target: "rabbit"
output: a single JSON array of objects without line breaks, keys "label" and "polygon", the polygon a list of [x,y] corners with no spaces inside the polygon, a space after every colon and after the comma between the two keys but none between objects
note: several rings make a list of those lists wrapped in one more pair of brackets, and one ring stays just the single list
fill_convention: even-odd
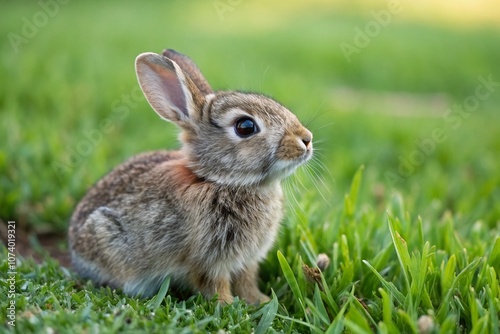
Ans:
[{"label": "rabbit", "polygon": [[136,58],[135,67],[139,84],[148,102],[160,117],[177,125],[180,129],[181,148],[176,151],[158,151],[140,154],[123,163],[106,175],[89,190],[77,206],[70,220],[68,236],[73,267],[80,276],[92,280],[95,284],[120,289],[126,294],[145,298],[155,294],[168,275],[172,280],[209,299],[217,296],[218,302],[231,304],[235,295],[251,304],[265,303],[271,299],[258,289],[258,267],[272,246],[284,214],[284,196],[280,181],[293,173],[296,168],[309,160],[313,155],[312,133],[301,124],[295,115],[273,99],[258,94],[229,91],[214,92],[191,58],[172,50],[165,50],[163,54],[143,53]]}]

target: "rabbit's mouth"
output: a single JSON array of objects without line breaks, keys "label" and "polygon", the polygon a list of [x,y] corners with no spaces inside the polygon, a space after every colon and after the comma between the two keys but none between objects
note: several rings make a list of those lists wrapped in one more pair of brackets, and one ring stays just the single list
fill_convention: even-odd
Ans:
[{"label": "rabbit's mouth", "polygon": [[303,151],[305,152],[297,158],[292,160],[277,160],[271,167],[268,174],[267,179],[284,179],[291,175],[298,167],[308,162],[313,156],[313,152],[312,148]]},{"label": "rabbit's mouth", "polygon": [[307,148],[303,155],[298,159],[303,161],[300,161],[300,164],[305,163],[312,158],[313,154],[313,152],[312,143],[309,148]]}]

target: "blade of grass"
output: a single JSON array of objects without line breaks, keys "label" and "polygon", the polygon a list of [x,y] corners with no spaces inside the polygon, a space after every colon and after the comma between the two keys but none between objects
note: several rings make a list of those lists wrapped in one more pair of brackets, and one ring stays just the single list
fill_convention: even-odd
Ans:
[{"label": "blade of grass", "polygon": [[306,254],[307,258],[312,266],[314,267],[316,266],[317,256],[315,256],[312,247],[308,241],[302,241],[301,239],[300,243],[302,248]]},{"label": "blade of grass", "polygon": [[148,307],[154,310],[158,308],[161,304],[167,294],[170,283],[170,278],[168,275],[163,282],[158,292],[147,304]]},{"label": "blade of grass", "polygon": [[276,317],[296,323],[307,327],[317,333],[323,333],[323,331],[319,328],[308,322],[303,321],[298,319],[283,315],[279,314],[276,314]]},{"label": "blade of grass", "polygon": [[361,165],[356,172],[352,180],[351,186],[349,194],[350,201],[354,209],[356,205],[358,197],[358,195],[361,183],[364,169],[364,165]]},{"label": "blade of grass", "polygon": [[451,285],[444,298],[442,298],[441,305],[437,313],[437,318],[444,322],[447,318],[446,316],[448,312],[450,303],[455,289],[458,283],[463,279],[467,278],[467,275],[473,274],[475,270],[479,265],[482,259],[481,258],[477,258],[464,268],[454,279]]},{"label": "blade of grass", "polygon": [[499,313],[498,313],[500,310],[497,310],[495,303],[498,303],[498,298],[495,302],[495,298],[493,293],[490,287],[487,287],[486,290],[488,298],[489,311],[491,328],[492,329],[492,333],[496,334],[500,334],[500,328]]},{"label": "blade of grass", "polygon": [[455,278],[456,262],[456,256],[453,254],[449,259],[447,263],[442,272],[441,280],[441,284],[443,293],[443,298],[445,293],[449,291],[453,284]]},{"label": "blade of grass", "polygon": [[255,334],[264,334],[271,326],[277,314],[278,308],[278,299],[272,290],[272,298],[270,302],[265,305],[257,312],[252,316],[262,316],[255,330]]},{"label": "blade of grass", "polygon": [[344,321],[345,317],[344,315],[347,309],[350,305],[352,301],[352,298],[349,298],[349,299],[343,306],[338,313],[329,327],[326,332],[326,334],[339,334],[343,332],[344,326]]},{"label": "blade of grass", "polygon": [[356,172],[352,180],[350,189],[349,194],[344,195],[344,209],[342,214],[341,221],[344,221],[346,217],[352,218],[354,214],[360,186],[361,185],[363,170],[364,172],[364,165],[361,165]]},{"label": "blade of grass", "polygon": [[[286,280],[291,289],[293,294],[298,301],[304,309],[303,299],[304,300],[297,281],[292,271],[290,266],[287,261],[283,255],[279,250],[277,253],[278,260]],[[304,311],[305,313],[305,308]]]},{"label": "blade of grass", "polygon": [[339,313],[339,309],[332,295],[332,293],[325,279],[323,274],[321,274],[322,286],[323,290],[322,297],[323,299],[329,307],[333,310],[334,314],[334,315]]},{"label": "blade of grass", "polygon": [[405,303],[407,302],[409,307],[410,315],[416,319],[416,312],[411,291],[411,284],[409,272],[409,268],[411,265],[411,258],[409,254],[406,241],[399,235],[395,228],[395,222],[399,219],[395,218],[395,219],[390,215],[388,215],[388,221],[390,233],[403,274],[408,292],[406,296]]},{"label": "blade of grass", "polygon": [[325,307],[322,300],[320,291],[318,285],[319,284],[315,284],[315,290],[312,301],[307,299],[306,300],[307,305],[308,305],[311,310],[311,313],[315,314],[320,321],[324,324],[322,325],[329,325],[330,323],[331,322]]},{"label": "blade of grass", "polygon": [[488,259],[488,263],[491,267],[496,268],[498,274],[500,274],[500,236],[497,236]]},{"label": "blade of grass", "polygon": [[366,319],[363,315],[358,309],[359,308],[351,304],[351,306],[344,320],[345,325],[350,330],[355,333],[372,333],[371,329]]},{"label": "blade of grass", "polygon": [[392,295],[389,295],[384,289],[380,288],[379,287],[379,292],[382,297],[382,315],[383,323],[386,327],[386,332],[391,333],[398,333],[397,328],[393,320],[392,315],[395,311],[394,310],[393,304]]},{"label": "blade of grass", "polygon": [[371,266],[369,262],[365,260],[362,260],[363,263],[368,266],[369,269],[375,274],[382,284],[388,291],[397,301],[402,307],[404,304],[405,297],[404,296],[397,288],[392,282],[389,282],[383,278],[380,274],[375,268]]}]

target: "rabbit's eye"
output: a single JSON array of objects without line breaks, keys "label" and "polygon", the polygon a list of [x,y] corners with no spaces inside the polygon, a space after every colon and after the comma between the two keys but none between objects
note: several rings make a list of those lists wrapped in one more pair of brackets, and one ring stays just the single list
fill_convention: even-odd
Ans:
[{"label": "rabbit's eye", "polygon": [[244,138],[248,137],[258,132],[258,128],[254,121],[251,118],[245,117],[244,118],[238,119],[235,124],[235,131],[238,136]]}]

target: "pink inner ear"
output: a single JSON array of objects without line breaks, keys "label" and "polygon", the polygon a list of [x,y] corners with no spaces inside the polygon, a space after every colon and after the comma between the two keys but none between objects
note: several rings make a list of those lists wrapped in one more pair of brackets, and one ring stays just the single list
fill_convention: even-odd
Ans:
[{"label": "pink inner ear", "polygon": [[177,107],[185,116],[189,116],[188,113],[186,99],[179,79],[176,74],[174,69],[171,70],[164,67],[158,65],[154,65],[154,72],[159,76],[161,83],[161,87],[167,98],[173,106]]}]

